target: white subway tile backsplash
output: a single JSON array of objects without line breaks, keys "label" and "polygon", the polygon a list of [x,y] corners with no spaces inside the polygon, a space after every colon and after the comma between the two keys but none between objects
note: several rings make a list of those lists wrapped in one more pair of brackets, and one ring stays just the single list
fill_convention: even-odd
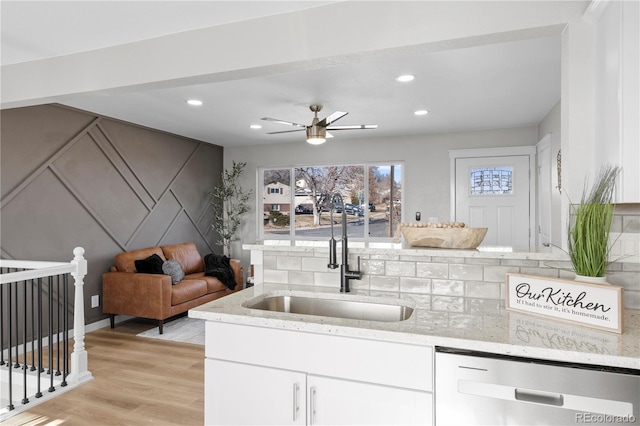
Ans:
[{"label": "white subway tile backsplash", "polygon": [[288,256],[277,256],[277,269],[286,270],[292,270],[297,271],[301,270],[301,257],[293,257],[286,255]]},{"label": "white subway tile backsplash", "polygon": [[385,274],[389,276],[416,277],[416,264],[413,262],[387,261],[386,263]]},{"label": "white subway tile backsplash", "polygon": [[404,293],[408,293],[431,294],[431,280],[422,278],[400,277],[400,292]]},{"label": "white subway tile backsplash", "polygon": [[319,286],[340,288],[340,276],[338,272],[314,272],[314,285]]},{"label": "white subway tile backsplash", "polygon": [[483,276],[483,267],[479,265],[457,264],[449,264],[449,273],[448,277],[451,279],[460,280],[482,280]]},{"label": "white subway tile backsplash", "polygon": [[445,263],[416,263],[416,277],[423,278],[448,278],[448,271],[449,265]]},{"label": "white subway tile backsplash", "polygon": [[508,266],[486,266],[484,269],[484,276],[483,280],[490,282],[505,282],[506,273],[520,273],[520,267]]},{"label": "white subway tile backsplash", "polygon": [[500,283],[496,283],[480,281],[467,281],[465,284],[465,295],[468,297],[477,298],[500,299]]},{"label": "white subway tile backsplash", "polygon": [[289,283],[288,271],[284,270],[279,270],[269,269],[265,268],[263,272],[264,282],[277,283]]},{"label": "white subway tile backsplash", "polygon": [[266,252],[263,258],[263,264],[265,268],[272,269],[277,269],[277,256],[273,255],[267,255]]},{"label": "white subway tile backsplash", "polygon": [[452,280],[432,279],[432,294],[447,295],[464,296],[464,282],[460,280]]},{"label": "white subway tile backsplash", "polygon": [[301,259],[301,268],[303,271],[320,272],[324,272],[328,271],[328,258],[324,257],[320,258],[321,257],[306,257]]},{"label": "white subway tile backsplash", "polygon": [[520,267],[520,273],[524,274],[540,276],[555,278],[559,278],[559,272],[555,269],[546,268],[532,267]]},{"label": "white subway tile backsplash", "polygon": [[400,277],[378,276],[369,276],[369,286],[370,290],[375,291],[389,291],[400,292]]},{"label": "white subway tile backsplash", "polygon": [[[518,273],[574,280],[575,275],[570,269],[570,262],[550,262],[539,260],[487,259],[472,257],[466,258],[439,256],[404,256],[362,253],[361,257],[362,279],[349,281],[353,293],[409,298],[443,313],[493,309],[497,306],[504,306],[506,273]],[[327,269],[328,257],[326,252],[303,251],[299,252],[270,250],[251,254],[256,283],[278,283],[305,286],[331,287],[337,290],[340,285],[340,271]],[[615,262],[606,277],[610,284],[624,286],[624,307],[640,309],[640,264],[632,262]],[[349,259],[350,269],[356,269],[357,255],[352,254]]]},{"label": "white subway tile backsplash", "polygon": [[289,283],[292,284],[296,284],[310,286],[314,286],[314,276],[313,272],[293,271],[289,271],[288,275]]},{"label": "white subway tile backsplash", "polygon": [[513,259],[502,259],[501,261],[501,265],[506,266],[510,266],[531,267],[538,267],[539,265],[539,261],[537,260],[514,259]]},{"label": "white subway tile backsplash", "polygon": [[385,261],[379,260],[368,259],[362,261],[363,273],[371,275],[384,275],[385,271]]}]

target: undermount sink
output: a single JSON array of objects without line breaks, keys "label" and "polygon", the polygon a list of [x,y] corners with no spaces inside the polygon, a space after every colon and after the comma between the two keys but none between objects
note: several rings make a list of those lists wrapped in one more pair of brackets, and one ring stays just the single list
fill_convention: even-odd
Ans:
[{"label": "undermount sink", "polygon": [[373,302],[369,302],[320,298],[314,296],[274,295],[247,302],[244,307],[252,309],[299,314],[362,320],[388,322],[397,322],[407,320],[413,314],[413,308],[407,306]]}]

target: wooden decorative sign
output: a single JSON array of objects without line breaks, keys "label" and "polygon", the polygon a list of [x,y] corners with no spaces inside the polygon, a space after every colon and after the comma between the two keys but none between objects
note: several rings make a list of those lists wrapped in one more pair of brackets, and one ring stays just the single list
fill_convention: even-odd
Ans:
[{"label": "wooden decorative sign", "polygon": [[584,283],[579,281],[508,273],[506,277],[507,296],[506,301],[506,309],[540,316],[554,318],[573,323],[613,332],[622,333],[623,325],[623,288],[619,286]]}]

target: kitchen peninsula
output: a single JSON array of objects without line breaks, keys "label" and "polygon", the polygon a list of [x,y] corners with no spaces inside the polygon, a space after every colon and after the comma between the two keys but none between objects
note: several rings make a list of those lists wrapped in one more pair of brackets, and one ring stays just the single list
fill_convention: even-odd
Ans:
[{"label": "kitchen peninsula", "polygon": [[[443,347],[538,359],[640,370],[640,311],[625,309],[624,331],[621,335],[508,311],[504,307],[504,274],[510,272],[569,278],[571,274],[558,269],[568,258],[561,252],[509,251],[505,249],[455,250],[437,250],[407,247],[400,244],[372,243],[350,243],[350,263],[355,264],[360,255],[363,274],[362,280],[352,282],[352,293],[340,294],[338,273],[327,269],[328,249],[326,242],[277,242],[245,245],[251,252],[255,286],[190,311],[190,316],[207,320],[205,419],[207,424],[229,422],[229,401],[216,395],[247,391],[253,396],[256,383],[271,383],[275,388],[255,390],[257,400],[263,403],[261,414],[284,412],[271,407],[288,406],[285,418],[275,417],[273,421],[294,424],[318,424],[335,420],[331,413],[340,412],[340,422],[373,424],[392,418],[396,423],[433,423],[435,347]],[[246,307],[271,296],[293,296],[383,303],[408,306],[414,311],[407,320],[386,322],[278,312]],[[355,406],[364,417],[344,418]],[[254,419],[243,417],[242,421],[270,422],[265,417]]]}]

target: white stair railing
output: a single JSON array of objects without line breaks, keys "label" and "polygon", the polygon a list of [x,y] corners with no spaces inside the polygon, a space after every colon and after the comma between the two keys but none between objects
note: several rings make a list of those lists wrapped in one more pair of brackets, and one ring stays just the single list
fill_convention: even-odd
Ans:
[{"label": "white stair railing", "polygon": [[[74,259],[67,263],[0,259],[0,393],[0,422],[92,379],[88,366],[88,355],[84,346],[84,277],[87,271],[87,263],[83,256],[85,249],[78,247],[73,250]],[[73,303],[69,300],[69,275],[74,279],[74,296]],[[69,354],[69,338],[74,340],[73,352]],[[69,329],[69,315],[73,313],[73,330]],[[47,381],[49,387],[43,391]]]}]

